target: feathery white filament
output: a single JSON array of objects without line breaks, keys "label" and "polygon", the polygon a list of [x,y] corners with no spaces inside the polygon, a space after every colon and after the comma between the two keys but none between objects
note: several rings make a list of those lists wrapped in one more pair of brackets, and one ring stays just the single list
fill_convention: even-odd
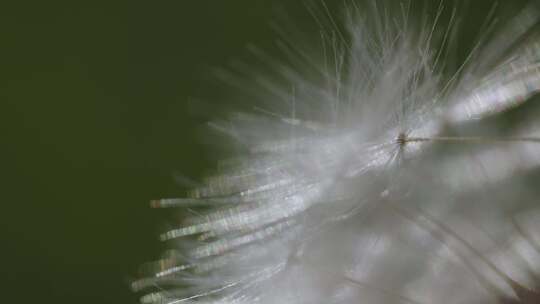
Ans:
[{"label": "feathery white filament", "polygon": [[[535,191],[515,182],[513,176],[531,172],[540,165],[540,139],[537,124],[489,137],[466,133],[459,127],[522,105],[540,90],[540,41],[528,34],[539,19],[538,11],[529,6],[503,29],[501,33],[516,35],[509,39],[496,37],[477,46],[463,64],[448,77],[442,64],[450,41],[451,29],[437,33],[443,11],[442,6],[426,30],[411,31],[408,6],[402,6],[402,17],[390,18],[377,8],[371,10],[371,18],[354,5],[347,9],[345,34],[322,2],[322,16],[314,14],[319,24],[330,23],[330,30],[323,33],[322,60],[316,60],[303,45],[290,49],[285,41],[281,47],[294,58],[300,58],[314,75],[302,75],[301,68],[276,64],[275,71],[294,88],[293,113],[290,118],[265,109],[253,114],[237,113],[227,121],[213,122],[212,126],[247,148],[246,154],[224,163],[219,173],[207,179],[203,186],[193,189],[189,198],[154,200],[153,207],[202,207],[198,216],[186,219],[184,224],[161,235],[162,240],[192,244],[151,265],[154,273],[133,284],[136,290],[156,285],[161,290],[142,297],[142,303],[257,303],[261,304],[340,303],[487,303],[515,298],[527,304],[539,299],[540,275],[540,219]],[[260,74],[255,81],[278,102],[292,103],[288,91]],[[529,212],[536,220],[520,221]],[[449,18],[450,27],[455,23],[455,11]],[[523,195],[509,195],[525,188]]]}]

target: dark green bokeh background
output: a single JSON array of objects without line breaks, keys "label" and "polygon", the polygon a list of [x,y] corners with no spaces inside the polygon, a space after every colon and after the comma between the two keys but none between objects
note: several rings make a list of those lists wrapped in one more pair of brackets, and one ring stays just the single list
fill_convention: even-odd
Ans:
[{"label": "dark green bokeh background", "polygon": [[[197,176],[210,165],[197,135],[203,120],[191,112],[197,96],[205,96],[210,102],[202,109],[209,111],[222,107],[218,94],[205,80],[205,67],[224,66],[227,61],[244,53],[245,45],[251,43],[264,47],[278,37],[269,26],[274,7],[282,7],[291,14],[308,18],[301,1],[244,0],[224,1],[196,0],[80,2],[23,1],[0,4],[0,91],[3,165],[2,218],[1,268],[0,303],[135,303],[138,299],[128,288],[129,279],[141,262],[155,258],[161,249],[156,237],[164,220],[160,213],[150,210],[147,203],[152,198],[180,195],[182,191],[173,178],[176,172],[186,176]],[[482,1],[478,14],[485,13],[486,1]]]}]

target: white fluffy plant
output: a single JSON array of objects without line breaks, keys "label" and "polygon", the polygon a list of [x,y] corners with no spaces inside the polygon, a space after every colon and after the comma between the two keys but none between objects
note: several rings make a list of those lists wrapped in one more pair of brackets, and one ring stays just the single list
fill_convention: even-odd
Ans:
[{"label": "white fluffy plant", "polygon": [[534,112],[526,113],[515,108],[528,107],[540,86],[540,41],[534,30],[540,14],[531,4],[507,22],[487,22],[467,57],[452,66],[453,43],[459,39],[457,10],[438,8],[435,15],[421,14],[425,20],[418,25],[412,22],[410,3],[400,3],[397,8],[372,6],[361,7],[349,2],[343,15],[333,16],[324,3],[308,7],[320,26],[320,44],[309,48],[291,33],[279,45],[293,64],[280,64],[261,52],[257,53],[273,66],[273,75],[251,75],[255,80],[250,89],[260,93],[258,108],[251,113],[238,113],[210,125],[228,136],[245,151],[219,165],[217,172],[184,198],[154,200],[153,207],[177,207],[194,211],[176,228],[161,235],[162,240],[170,242],[172,248],[159,261],[149,264],[150,274],[133,283],[134,290],[150,290],[140,301],[144,303],[296,304],[307,303],[540,303],[540,207],[538,185],[533,179],[540,164],[540,122]]}]

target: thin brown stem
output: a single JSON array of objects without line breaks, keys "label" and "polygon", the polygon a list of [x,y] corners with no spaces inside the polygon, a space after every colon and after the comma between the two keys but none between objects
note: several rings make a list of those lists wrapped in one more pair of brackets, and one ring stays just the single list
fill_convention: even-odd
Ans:
[{"label": "thin brown stem", "polygon": [[540,143],[540,137],[503,137],[499,138],[493,137],[482,137],[478,136],[466,137],[437,136],[438,137],[410,137],[398,138],[398,142],[402,143],[417,142],[457,142],[480,143],[507,143],[512,142],[535,143]]}]

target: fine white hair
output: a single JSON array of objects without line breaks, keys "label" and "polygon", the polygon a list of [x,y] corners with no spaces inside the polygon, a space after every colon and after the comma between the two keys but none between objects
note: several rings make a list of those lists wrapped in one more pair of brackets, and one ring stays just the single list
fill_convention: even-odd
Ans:
[{"label": "fine white hair", "polygon": [[[540,209],[538,191],[533,179],[540,165],[540,124],[530,101],[540,89],[540,37],[535,33],[540,11],[531,3],[506,22],[490,22],[497,19],[486,13],[486,23],[467,56],[455,60],[456,42],[465,29],[458,27],[460,9],[437,7],[433,16],[424,11],[421,22],[413,23],[410,1],[383,7],[374,0],[366,7],[348,1],[341,15],[333,14],[324,2],[306,7],[320,27],[313,29],[321,43],[308,45],[292,30],[278,44],[288,61],[284,64],[257,48],[252,51],[271,65],[272,76],[248,72],[257,99],[252,112],[233,112],[227,118],[209,125],[231,139],[231,144],[241,147],[239,154],[220,163],[219,169],[185,197],[152,201],[154,207],[188,208],[198,211],[161,235],[161,239],[172,244],[161,259],[148,265],[146,275],[133,283],[133,289],[149,291],[140,298],[142,303],[260,304],[355,303],[538,303],[540,296]],[[231,72],[219,75],[234,84],[238,75]],[[518,111],[527,106],[528,113]]]}]

